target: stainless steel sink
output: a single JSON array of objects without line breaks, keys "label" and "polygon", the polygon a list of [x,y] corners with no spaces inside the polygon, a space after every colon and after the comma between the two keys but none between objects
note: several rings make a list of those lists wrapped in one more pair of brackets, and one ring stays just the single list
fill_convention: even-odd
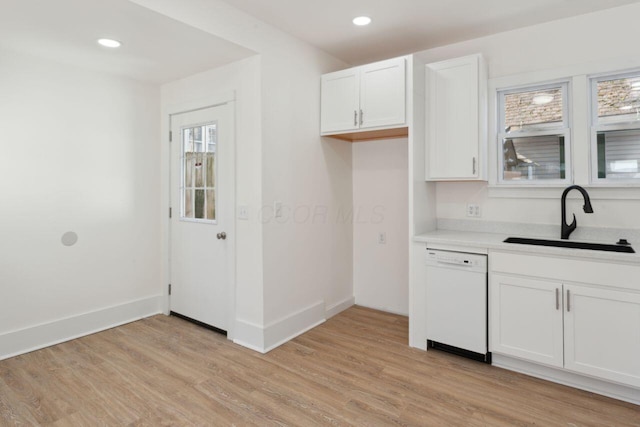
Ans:
[{"label": "stainless steel sink", "polygon": [[591,243],[579,242],[564,240],[550,240],[530,238],[510,237],[504,240],[505,243],[523,244],[530,245],[544,246],[561,247],[577,249],[591,250],[615,252],[628,253],[635,253],[634,249],[629,245],[619,244],[609,244]]}]

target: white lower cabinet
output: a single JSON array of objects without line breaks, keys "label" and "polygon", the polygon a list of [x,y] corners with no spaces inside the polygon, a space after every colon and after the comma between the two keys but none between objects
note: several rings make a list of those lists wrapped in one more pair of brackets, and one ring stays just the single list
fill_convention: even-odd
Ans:
[{"label": "white lower cabinet", "polygon": [[[491,271],[490,276],[490,352],[513,357],[633,387],[640,387],[640,288],[635,285],[640,268],[597,262],[568,260],[565,268],[561,259],[555,258],[548,262],[546,257],[506,254],[498,253],[494,262],[490,254]],[[588,276],[597,277],[604,270],[611,272],[610,284],[595,278],[592,284]],[[575,283],[576,278],[586,283]],[[536,278],[533,274],[544,276]]]},{"label": "white lower cabinet", "polygon": [[557,300],[560,296],[561,285],[551,282],[540,280],[535,280],[496,274],[492,276],[490,305],[491,315],[490,321],[491,329],[491,351],[526,359],[556,367],[563,367],[563,361],[562,310]]},{"label": "white lower cabinet", "polygon": [[566,310],[564,314],[564,367],[569,370],[633,386],[640,387],[640,294],[576,285],[564,285],[566,304]]}]

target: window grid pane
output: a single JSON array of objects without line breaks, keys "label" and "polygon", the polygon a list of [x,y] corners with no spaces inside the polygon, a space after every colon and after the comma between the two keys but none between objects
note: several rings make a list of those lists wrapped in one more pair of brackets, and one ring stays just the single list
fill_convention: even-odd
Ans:
[{"label": "window grid pane", "polygon": [[552,128],[564,127],[564,111],[562,87],[551,88],[509,93],[504,95],[504,133],[542,130]]},{"label": "window grid pane", "polygon": [[217,127],[215,123],[201,126],[186,128],[182,130],[182,142],[183,146],[182,155],[182,184],[181,188],[182,200],[182,218],[216,221],[216,166]]},{"label": "window grid pane", "polygon": [[621,123],[631,122],[640,120],[640,76],[634,77],[597,81],[597,111],[598,123],[602,124]]},{"label": "window grid pane", "polygon": [[612,131],[598,132],[597,139],[598,161],[598,168],[597,175],[599,179],[636,179],[640,178],[640,130],[632,131]]},{"label": "window grid pane", "polygon": [[566,178],[564,148],[565,144],[564,135],[543,136],[512,138],[506,138],[503,142],[503,162],[504,166],[503,177],[505,181],[538,180],[560,180]]}]

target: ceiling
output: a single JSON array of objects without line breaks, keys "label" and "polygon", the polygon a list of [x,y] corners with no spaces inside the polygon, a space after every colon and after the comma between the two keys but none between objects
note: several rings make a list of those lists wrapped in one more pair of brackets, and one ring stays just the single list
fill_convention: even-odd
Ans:
[{"label": "ceiling", "polygon": [[[158,84],[165,83],[251,56],[255,52],[125,0],[0,0],[0,48]],[[222,0],[351,64],[357,65],[533,24],[637,2],[638,0],[341,0]],[[102,37],[116,38],[124,43],[120,49],[112,50],[98,46],[95,40]],[[350,20],[357,15],[369,15],[374,22],[367,27],[355,27]]]},{"label": "ceiling", "polygon": [[[492,34],[517,28],[637,2],[640,0],[384,0],[224,0],[225,2],[283,30],[349,63],[356,65]],[[352,18],[362,15],[370,16],[374,22],[366,27],[356,27],[351,22]]]},{"label": "ceiling", "polygon": [[[250,56],[253,52],[234,44],[125,0],[0,0],[0,48],[6,49],[74,65],[158,84],[171,81],[213,68]],[[103,37],[114,38],[123,42],[123,47],[114,50],[99,46],[95,40]]]}]

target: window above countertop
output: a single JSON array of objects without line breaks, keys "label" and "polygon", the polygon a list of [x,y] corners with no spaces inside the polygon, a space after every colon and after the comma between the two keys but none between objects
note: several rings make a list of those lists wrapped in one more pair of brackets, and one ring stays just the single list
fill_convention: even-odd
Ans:
[{"label": "window above countertop", "polygon": [[570,131],[571,127],[568,107],[570,99],[567,80],[550,84],[527,86],[497,91],[498,127],[497,138],[498,150],[501,154],[498,158],[498,183],[517,185],[567,185],[571,183]]},{"label": "window above countertop", "polygon": [[[610,108],[606,114],[600,114],[600,122],[593,121],[597,113],[597,83],[626,78],[629,90],[640,88],[640,82],[634,86],[636,75],[640,81],[640,58],[633,60],[622,60],[576,65],[561,68],[540,70],[516,75],[489,78],[489,133],[488,137],[489,187],[491,197],[551,197],[558,189],[574,183],[595,190],[603,198],[609,198],[605,193],[611,192],[613,199],[640,199],[640,176],[632,179],[620,179],[621,174],[635,166],[637,160],[640,169],[640,121],[631,120],[629,111],[623,121],[618,120],[625,114],[615,114]],[[524,103],[528,101],[530,106],[523,109],[520,117],[516,114],[507,115],[503,109],[505,101]],[[545,177],[541,174],[543,167],[529,168],[526,159],[543,166],[546,155],[552,162],[546,161],[549,174]],[[561,91],[566,100],[566,106],[560,107],[556,96],[558,87],[566,83],[566,88]],[[608,179],[598,178],[598,166],[602,177],[603,167],[608,167]],[[617,159],[613,153],[619,153],[622,146],[626,149],[625,158]],[[610,160],[608,166],[603,166],[602,155],[598,157],[599,149]],[[560,159],[563,153],[565,158],[564,178],[561,173],[563,163]],[[566,115],[559,121],[559,111]],[[555,180],[550,178],[554,172],[552,168],[556,170]],[[538,106],[549,106],[541,112]],[[565,152],[559,148],[564,141]],[[543,162],[536,160],[534,156],[538,156]],[[601,142],[598,146],[598,133]],[[530,176],[537,179],[524,179]],[[528,113],[530,121],[525,120]]]}]

